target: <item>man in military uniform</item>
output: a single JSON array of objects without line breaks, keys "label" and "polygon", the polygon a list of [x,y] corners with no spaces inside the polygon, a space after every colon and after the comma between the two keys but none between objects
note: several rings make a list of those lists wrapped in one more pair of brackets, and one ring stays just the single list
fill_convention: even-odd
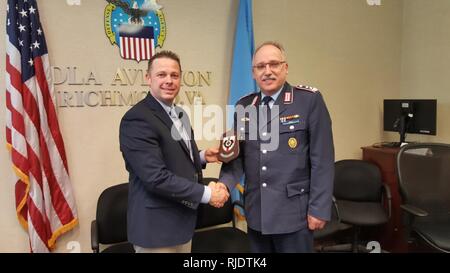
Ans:
[{"label": "man in military uniform", "polygon": [[[238,158],[222,166],[219,180],[232,190],[245,173],[244,203],[252,252],[313,252],[313,231],[324,227],[325,223],[330,219],[332,200],[334,169],[334,149],[330,116],[320,92],[315,88],[304,86],[294,87],[287,83],[288,66],[283,47],[276,42],[264,42],[255,52],[253,59],[253,75],[261,91],[241,98],[236,105],[246,107],[253,105],[259,108],[263,105],[271,112],[267,122],[260,122],[264,116],[262,111],[257,115],[258,121],[252,120],[254,116],[235,115],[235,128],[240,138],[240,153]],[[279,139],[275,150],[270,148],[265,137],[268,134]],[[257,124],[258,138],[251,138],[253,124]]]}]

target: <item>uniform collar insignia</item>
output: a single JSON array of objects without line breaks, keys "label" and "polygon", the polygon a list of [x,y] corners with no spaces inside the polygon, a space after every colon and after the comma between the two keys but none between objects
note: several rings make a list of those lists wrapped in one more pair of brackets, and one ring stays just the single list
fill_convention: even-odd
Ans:
[{"label": "uniform collar insignia", "polygon": [[283,100],[284,104],[292,104],[293,102],[294,95],[293,90],[293,88],[290,88],[292,89],[286,91],[284,94],[284,98]]}]

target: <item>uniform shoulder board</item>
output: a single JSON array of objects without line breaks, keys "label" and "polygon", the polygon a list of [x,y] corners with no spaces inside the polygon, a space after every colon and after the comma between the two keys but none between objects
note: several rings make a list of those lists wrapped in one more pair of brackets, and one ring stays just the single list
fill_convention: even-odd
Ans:
[{"label": "uniform shoulder board", "polygon": [[244,97],[239,98],[239,101],[238,99],[237,104],[241,104],[246,105],[254,104],[254,102],[257,98],[258,93],[257,92],[253,92],[243,96]]},{"label": "uniform shoulder board", "polygon": [[297,85],[296,88],[299,89],[307,91],[312,92],[314,93],[319,91],[319,89],[317,89],[317,88],[305,85]]},{"label": "uniform shoulder board", "polygon": [[245,95],[239,98],[238,101],[240,101],[244,99],[249,98],[253,95],[257,95],[259,93],[255,92],[251,92],[251,93]]}]

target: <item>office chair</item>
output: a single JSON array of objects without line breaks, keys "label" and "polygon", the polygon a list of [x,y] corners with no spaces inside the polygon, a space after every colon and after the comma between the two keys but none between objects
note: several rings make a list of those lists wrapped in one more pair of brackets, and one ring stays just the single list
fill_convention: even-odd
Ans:
[{"label": "office chair", "polygon": [[135,253],[132,243],[131,245],[127,240],[127,217],[128,195],[128,183],[124,183],[109,187],[102,192],[97,202],[96,219],[91,222],[91,247],[94,253],[100,253],[100,244],[111,244],[101,251],[103,253]]},{"label": "office chair", "polygon": [[[236,202],[232,203],[230,198],[221,209],[213,207],[208,204],[200,204],[198,208],[198,215],[196,229],[192,241],[192,253],[250,253],[250,246],[247,234],[243,231],[236,227],[234,216],[234,206],[238,205],[242,207],[242,205]],[[212,181],[217,182],[218,180],[214,178],[203,178],[203,184],[207,185]],[[233,226],[226,226],[214,227],[216,226],[230,223],[231,221]]]},{"label": "office chair", "polygon": [[397,156],[397,168],[399,180],[400,192],[403,200],[402,209],[406,236],[408,243],[418,243],[428,250],[441,252],[450,253],[450,144],[428,143],[419,143],[417,144],[409,144],[401,148]]},{"label": "office chair", "polygon": [[331,218],[325,225],[323,229],[314,231],[314,240],[316,244],[315,249],[316,252],[334,252],[347,251],[351,248],[351,244],[340,244],[326,245],[326,243],[322,243],[327,239],[331,239],[340,233],[349,229],[353,227],[342,222],[339,214],[339,210],[335,199],[333,196],[333,202]]},{"label": "office chair", "polygon": [[[353,226],[353,241],[350,248],[354,252],[367,252],[366,246],[359,245],[360,235],[362,228],[379,226],[387,223],[391,215],[391,194],[389,188],[382,182],[381,175],[379,168],[372,163],[361,160],[342,160],[335,163],[334,195],[338,209],[341,222]],[[383,205],[387,202],[387,211]]]}]

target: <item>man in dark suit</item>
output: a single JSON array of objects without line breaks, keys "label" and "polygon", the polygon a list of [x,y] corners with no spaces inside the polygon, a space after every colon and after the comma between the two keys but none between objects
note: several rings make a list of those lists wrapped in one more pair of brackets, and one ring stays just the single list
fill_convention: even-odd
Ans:
[{"label": "man in dark suit", "polygon": [[[232,189],[245,173],[244,201],[248,230],[252,251],[257,252],[313,252],[313,230],[322,229],[326,221],[330,219],[332,199],[334,170],[334,150],[332,134],[331,120],[322,96],[317,89],[306,86],[293,87],[286,82],[288,67],[284,50],[280,44],[273,42],[266,42],[257,48],[253,60],[253,75],[261,91],[246,96],[237,101],[237,106],[247,107],[245,112],[236,110],[235,127],[240,139],[240,156],[227,164],[223,164],[219,180]],[[251,115],[252,107],[260,110],[258,115]]]},{"label": "man in dark suit", "polygon": [[197,208],[200,203],[208,203],[219,208],[229,197],[229,193],[212,183],[207,186],[200,184],[202,177],[202,167],[208,162],[217,162],[218,149],[209,149],[199,152],[193,137],[193,133],[187,114],[173,103],[180,89],[181,66],[179,58],[175,53],[168,51],[161,51],[153,56],[149,61],[147,75],[150,91],[146,98],[131,108],[123,117],[120,126],[120,146],[129,175],[128,228],[128,241],[134,245],[136,252],[162,252],[185,253],[191,251],[191,241],[196,224]]}]

